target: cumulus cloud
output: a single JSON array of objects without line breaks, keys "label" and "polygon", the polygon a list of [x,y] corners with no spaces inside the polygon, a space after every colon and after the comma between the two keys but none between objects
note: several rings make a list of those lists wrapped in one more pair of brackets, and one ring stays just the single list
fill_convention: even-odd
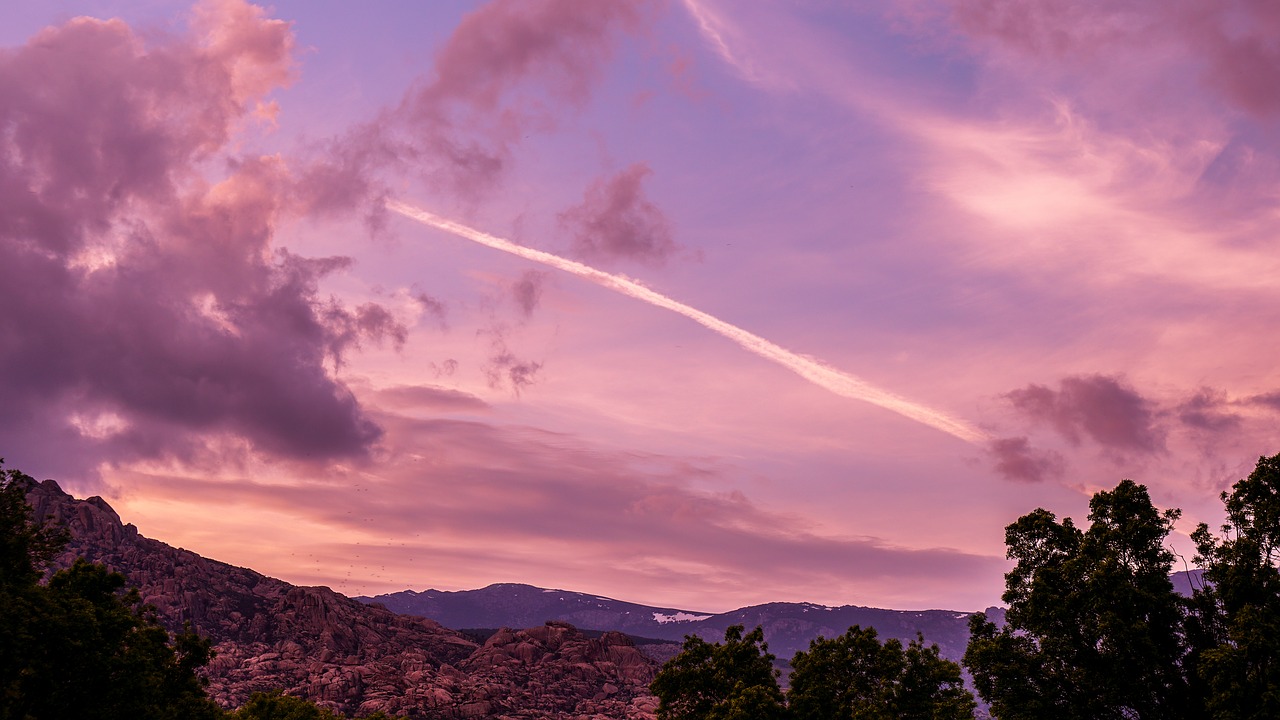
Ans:
[{"label": "cumulus cloud", "polygon": [[668,220],[659,208],[646,197],[642,183],[653,171],[644,163],[636,163],[610,177],[596,180],[587,189],[582,203],[561,213],[559,219],[563,227],[572,234],[572,253],[591,261],[624,259],[660,266],[677,249]]},{"label": "cumulus cloud", "polygon": [[1056,390],[1043,385],[1031,384],[1024,388],[1009,392],[1005,396],[1016,410],[1032,420],[1048,424],[1072,444],[1079,445],[1085,437],[1108,449],[1149,453],[1163,450],[1164,434],[1156,423],[1155,405],[1117,378],[1100,375],[1063,377]]},{"label": "cumulus cloud", "polygon": [[1053,450],[1038,450],[1032,447],[1026,437],[995,438],[989,444],[988,453],[993,461],[995,470],[1006,479],[1022,482],[1036,483],[1049,479],[1057,479],[1062,477],[1065,463],[1061,455]]},{"label": "cumulus cloud", "polygon": [[404,329],[384,309],[372,304],[349,310],[318,295],[318,280],[351,264],[346,258],[302,258],[272,246],[274,228],[290,196],[288,172],[278,158],[231,158],[225,179],[209,185],[202,163],[224,152],[236,124],[253,112],[265,93],[292,77],[292,40],[288,25],[239,0],[216,0],[199,5],[187,35],[145,40],[122,22],[79,18],[41,32],[26,44],[0,55],[0,125],[6,141],[0,147],[0,328],[0,431],[15,448],[8,455],[65,477],[81,477],[99,461],[199,453],[206,437],[224,436],[288,459],[363,455],[381,433],[346,387],[325,371],[325,362],[366,338],[402,341]]}]

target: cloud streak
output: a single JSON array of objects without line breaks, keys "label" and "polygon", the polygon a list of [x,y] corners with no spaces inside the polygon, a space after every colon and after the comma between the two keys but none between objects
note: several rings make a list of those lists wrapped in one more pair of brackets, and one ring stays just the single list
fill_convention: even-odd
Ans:
[{"label": "cloud streak", "polygon": [[874,386],[861,379],[831,367],[817,360],[795,353],[752,333],[654,291],[630,279],[601,271],[581,263],[549,253],[525,247],[436,215],[420,208],[393,199],[387,201],[386,207],[410,219],[486,246],[570,273],[627,296],[684,316],[736,343],[743,348],[794,372],[814,384],[840,396],[871,403],[970,443],[980,443],[987,439],[986,433],[961,420]]}]

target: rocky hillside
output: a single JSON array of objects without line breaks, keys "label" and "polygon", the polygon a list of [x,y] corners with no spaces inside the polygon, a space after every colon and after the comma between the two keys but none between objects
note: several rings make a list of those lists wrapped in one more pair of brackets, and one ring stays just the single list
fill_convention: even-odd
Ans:
[{"label": "rocky hillside", "polygon": [[[842,634],[852,625],[876,628],[882,638],[900,638],[905,644],[921,632],[929,643],[937,643],[943,656],[958,662],[968,641],[968,613],[948,610],[900,611],[850,605],[834,607],[805,603],[769,603],[718,614],[642,605],[599,596],[518,584],[498,584],[471,591],[403,591],[359,600],[377,603],[397,612],[436,619],[445,626],[457,629],[509,625],[530,625],[550,620],[567,621],[581,628],[620,631],[636,636],[681,641],[686,634],[695,634],[710,641],[721,640],[728,625],[762,626],[771,651],[781,660],[789,660],[797,650],[807,649],[810,641],[820,635],[830,638]],[[994,607],[987,612],[1001,618],[1004,614]]]},{"label": "rocky hillside", "polygon": [[31,484],[26,494],[35,516],[69,529],[71,540],[58,562],[64,566],[81,556],[124,574],[172,630],[187,624],[214,641],[217,655],[207,669],[210,694],[225,707],[236,707],[256,691],[277,689],[313,700],[349,715],[380,710],[393,714],[426,718],[651,718],[657,701],[646,690],[657,666],[620,632],[589,639],[567,623],[553,622],[525,630],[501,630],[481,645],[431,620],[397,614],[384,607],[360,603],[323,587],[300,587],[143,537],[100,498],[75,500],[52,481]]}]

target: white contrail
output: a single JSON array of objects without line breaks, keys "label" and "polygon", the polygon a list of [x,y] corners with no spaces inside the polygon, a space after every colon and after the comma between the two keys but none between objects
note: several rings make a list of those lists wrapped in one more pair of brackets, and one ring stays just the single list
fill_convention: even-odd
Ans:
[{"label": "white contrail", "polygon": [[988,439],[987,434],[958,419],[873,386],[862,380],[811,358],[791,352],[763,338],[658,293],[628,278],[604,272],[578,262],[510,242],[394,199],[388,199],[385,207],[411,219],[492,248],[565,271],[644,302],[682,315],[735,342],[745,349],[785,367],[813,383],[841,396],[869,402],[969,442],[978,443]]}]

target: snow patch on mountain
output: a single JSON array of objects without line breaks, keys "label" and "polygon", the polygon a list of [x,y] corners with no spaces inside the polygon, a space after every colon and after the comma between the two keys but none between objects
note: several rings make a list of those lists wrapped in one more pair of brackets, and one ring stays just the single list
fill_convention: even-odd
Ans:
[{"label": "snow patch on mountain", "polygon": [[653,612],[653,619],[660,624],[701,621],[712,617],[712,615],[699,615],[683,612],[678,612],[674,614],[668,615],[658,612]]}]

